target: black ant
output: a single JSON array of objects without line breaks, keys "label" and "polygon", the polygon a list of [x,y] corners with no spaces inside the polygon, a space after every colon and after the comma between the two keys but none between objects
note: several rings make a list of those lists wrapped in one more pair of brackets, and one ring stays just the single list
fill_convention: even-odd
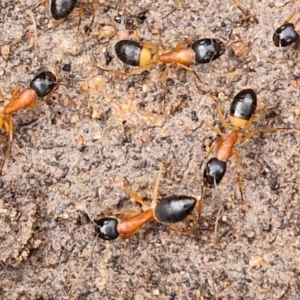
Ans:
[{"label": "black ant", "polygon": [[[10,144],[13,139],[13,125],[12,114],[16,112],[21,109],[31,108],[40,104],[35,102],[38,96],[39,97],[51,96],[54,89],[57,85],[56,78],[54,74],[48,71],[45,71],[40,73],[34,77],[30,84],[30,88],[20,92],[18,86],[13,89],[11,93],[11,101],[5,105],[0,113],[0,131],[3,126],[7,133]],[[0,170],[0,176],[6,159],[10,151],[10,147],[9,147],[2,162]],[[3,94],[0,89],[0,98],[5,101],[5,98]]]},{"label": "black ant", "polygon": [[[191,233],[196,231],[200,228],[191,228],[183,230],[175,226],[174,224],[183,220],[190,216],[196,206],[199,217],[202,210],[202,203],[193,197],[182,195],[174,195],[163,198],[158,202],[158,191],[159,183],[162,173],[163,165],[161,165],[157,178],[153,193],[153,199],[151,205],[147,206],[139,196],[126,187],[125,188],[126,192],[137,202],[141,204],[144,210],[143,212],[139,212],[132,210],[127,210],[111,212],[109,217],[103,217],[93,221],[96,226],[97,233],[101,239],[108,240],[113,240],[118,238],[127,239],[140,230],[143,225],[151,220],[155,220],[160,223],[164,223],[173,230],[186,233]],[[119,219],[113,216],[122,214],[133,215]]]},{"label": "black ant", "polygon": [[[204,123],[219,135],[225,139],[216,141],[217,145],[214,158],[209,159],[204,169],[203,178],[204,185],[211,188],[217,186],[221,181],[226,171],[226,162],[234,155],[237,162],[239,187],[242,200],[243,200],[242,185],[242,181],[240,176],[241,164],[241,159],[237,151],[233,149],[236,143],[240,140],[239,133],[243,133],[248,131],[252,124],[257,105],[257,96],[253,89],[244,89],[235,95],[230,107],[230,121],[234,128],[233,128],[227,136],[217,128],[206,122]],[[241,142],[248,140],[256,134],[260,132],[274,132],[280,129],[278,128],[265,128],[260,130],[251,132],[241,139]],[[217,110],[222,124],[227,131],[229,131],[229,127],[226,121],[218,103],[217,104]],[[206,156],[207,159],[214,145],[213,143]]]}]

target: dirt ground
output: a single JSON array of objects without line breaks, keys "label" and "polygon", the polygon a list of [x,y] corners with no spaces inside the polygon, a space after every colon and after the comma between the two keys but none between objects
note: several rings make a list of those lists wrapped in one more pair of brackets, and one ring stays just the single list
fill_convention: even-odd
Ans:
[{"label": "dirt ground", "polygon": [[[33,109],[14,114],[15,134],[11,154],[4,167],[0,183],[0,299],[256,299],[300,299],[300,208],[298,187],[300,182],[299,155],[299,79],[292,74],[299,74],[299,50],[291,46],[281,50],[273,45],[272,34],[294,10],[300,9],[299,1],[259,1],[241,0],[242,8],[252,16],[248,20],[232,1],[186,0],[182,7],[166,18],[161,18],[176,6],[177,1],[109,1],[95,2],[95,21],[90,30],[91,15],[89,6],[85,5],[78,30],[79,5],[69,17],[60,22],[53,20],[49,10],[49,2],[34,9],[38,2],[34,0],[2,0],[0,4],[0,22],[1,26],[0,87],[8,99],[12,88],[17,85],[26,88],[37,73],[44,70],[55,71],[62,83],[48,102]],[[179,234],[156,222],[149,223],[128,240],[104,241],[96,238],[94,226],[87,216],[85,210],[94,218],[106,211],[127,208],[140,209],[123,190],[127,180],[131,188],[150,201],[160,162],[166,162],[167,166],[160,184],[160,195],[183,194],[201,197],[204,155],[217,134],[206,126],[198,127],[204,119],[220,128],[215,102],[200,91],[205,90],[216,97],[227,115],[233,96],[243,88],[252,88],[257,92],[259,108],[277,107],[259,116],[252,128],[279,127],[292,128],[272,133],[260,133],[246,143],[236,146],[241,156],[244,199],[242,203],[237,183],[236,161],[232,158],[228,163],[227,172],[218,189],[205,189],[203,196],[203,213],[199,221],[201,230],[191,235]],[[166,81],[167,91],[164,101],[161,80],[164,66],[157,66],[143,74],[127,78],[98,70],[95,65],[109,69],[127,71],[131,69],[118,60],[114,52],[114,44],[127,34],[133,39],[132,28],[137,28],[142,43],[154,43],[167,50],[172,50],[180,39],[187,38],[195,40],[206,37],[220,38],[226,45],[226,52],[216,61],[206,65],[191,65],[201,77],[201,82],[191,73],[179,68],[170,68]],[[9,143],[1,143],[0,150],[2,159]],[[213,230],[220,209],[217,235]],[[123,12],[120,23],[114,21],[119,12]],[[242,57],[235,56],[241,51],[246,51]],[[146,11],[145,20],[138,14]],[[299,11],[291,22],[300,17]]]}]

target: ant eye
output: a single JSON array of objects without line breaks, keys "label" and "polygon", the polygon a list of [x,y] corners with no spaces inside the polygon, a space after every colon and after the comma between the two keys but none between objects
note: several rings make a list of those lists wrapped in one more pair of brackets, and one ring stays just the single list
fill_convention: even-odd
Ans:
[{"label": "ant eye", "polygon": [[117,230],[118,221],[116,219],[108,217],[106,217],[94,221],[97,225],[97,231],[101,239],[108,240],[113,240],[118,238],[119,234]]}]

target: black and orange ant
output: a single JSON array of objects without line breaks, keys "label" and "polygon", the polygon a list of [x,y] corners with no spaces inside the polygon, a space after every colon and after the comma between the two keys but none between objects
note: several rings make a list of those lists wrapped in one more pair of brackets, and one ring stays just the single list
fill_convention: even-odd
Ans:
[{"label": "black and orange ant", "polygon": [[[231,158],[234,155],[236,159],[238,172],[238,181],[241,198],[243,201],[242,184],[242,180],[240,175],[241,167],[241,159],[237,151],[233,148],[238,141],[243,142],[250,139],[259,132],[275,132],[279,130],[279,128],[265,128],[251,132],[241,138],[238,134],[247,132],[250,128],[252,124],[257,105],[257,96],[253,89],[244,89],[235,95],[230,107],[230,122],[234,128],[230,132],[227,136],[226,134],[206,121],[205,124],[218,134],[225,138],[221,140],[217,139],[216,141],[217,145],[214,157],[208,160],[204,169],[203,178],[204,185],[211,188],[217,186],[221,181],[226,171],[226,166],[227,160]],[[217,111],[221,122],[224,128],[229,132],[229,127],[222,112],[218,103],[217,104]],[[214,145],[213,143],[207,154],[206,158],[208,157]]]},{"label": "black and orange ant", "polygon": [[[191,196],[179,195],[174,195],[162,198],[161,200],[158,200],[158,190],[163,168],[163,165],[161,165],[157,178],[153,193],[153,199],[151,205],[147,207],[142,198],[125,186],[125,190],[135,201],[141,204],[143,208],[143,212],[138,212],[134,210],[124,210],[107,213],[109,216],[100,218],[93,221],[96,226],[96,230],[100,238],[106,240],[113,240],[119,238],[126,239],[130,237],[141,229],[143,225],[150,221],[155,220],[160,223],[167,224],[168,227],[176,231],[184,233],[191,233],[195,232],[200,228],[196,227],[183,230],[173,224],[185,220],[188,216],[193,217],[191,214],[196,206],[198,214],[197,219],[200,215],[202,210],[202,202]],[[130,215],[121,219],[118,219],[114,216],[123,214]]]},{"label": "black and orange ant", "polygon": [[[125,64],[137,67],[140,67],[127,73],[114,70],[108,70],[98,67],[99,69],[121,75],[127,76],[138,75],[150,69],[159,63],[163,63],[167,65],[162,76],[162,82],[165,81],[168,71],[168,66],[171,65],[176,67],[177,66],[194,73],[196,77],[200,80],[199,76],[195,70],[188,66],[194,61],[200,64],[209,63],[220,57],[225,51],[225,45],[220,39],[204,38],[194,42],[189,39],[185,39],[179,42],[173,51],[158,54],[158,47],[153,44],[141,44],[136,41],[130,40],[122,40],[116,43],[115,50],[117,57]],[[164,94],[166,89],[163,83],[163,87]],[[185,43],[190,47],[184,47]]]},{"label": "black and orange ant", "polygon": [[[21,109],[25,109],[34,107],[40,105],[36,101],[37,97],[41,97],[50,96],[52,92],[57,85],[56,78],[54,74],[48,71],[45,71],[40,73],[34,77],[30,84],[30,88],[20,92],[18,86],[13,89],[11,93],[11,101],[5,105],[0,113],[0,131],[3,127],[7,134],[10,145],[6,152],[5,156],[1,165],[0,172],[1,176],[2,171],[5,161],[9,154],[12,140],[13,140],[13,123],[12,114],[13,114]],[[5,98],[1,90],[0,93],[0,98],[5,101]]]}]

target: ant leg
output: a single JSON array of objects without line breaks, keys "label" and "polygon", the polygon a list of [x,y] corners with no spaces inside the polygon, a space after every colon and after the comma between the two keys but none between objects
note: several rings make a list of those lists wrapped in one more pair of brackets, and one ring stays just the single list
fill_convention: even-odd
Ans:
[{"label": "ant leg", "polygon": [[148,207],[145,203],[143,199],[136,194],[136,193],[131,190],[126,186],[124,186],[124,189],[130,197],[134,199],[135,201],[136,202],[142,205],[143,208],[148,208]]},{"label": "ant leg", "polygon": [[7,119],[2,119],[4,128],[7,133],[9,137],[9,141],[12,141],[13,139],[13,124],[12,117],[10,114],[8,117],[8,121]]},{"label": "ant leg", "polygon": [[95,65],[93,66],[103,71],[115,74],[121,76],[128,76],[139,75],[148,70],[152,68],[155,64],[149,64],[149,65],[135,69],[127,73],[121,72],[121,71],[105,69],[97,66]]},{"label": "ant leg", "polygon": [[33,11],[46,2],[48,0],[40,0],[36,6],[32,8],[32,12]]},{"label": "ant leg", "polygon": [[90,27],[92,27],[95,17],[95,8],[93,2],[94,1],[90,1],[90,8],[92,16],[92,21],[91,19]]},{"label": "ant leg", "polygon": [[167,17],[177,10],[181,8],[185,1],[186,0],[179,0],[176,6],[174,7],[176,8],[174,8],[164,16],[163,15],[162,19],[168,18]]},{"label": "ant leg", "polygon": [[8,158],[10,153],[11,153],[12,141],[10,141],[7,149],[5,152],[0,168],[0,176],[2,176],[2,171],[5,163]]},{"label": "ant leg", "polygon": [[223,207],[221,206],[220,206],[217,213],[215,224],[214,229],[215,239],[217,242],[219,238],[218,233],[218,226],[222,211],[223,211]]},{"label": "ant leg", "polygon": [[0,91],[0,98],[3,100],[5,100],[5,97],[1,90]]},{"label": "ant leg", "polygon": [[153,191],[153,199],[151,204],[151,208],[155,208],[157,204],[159,192],[159,185],[161,178],[163,169],[165,165],[162,162],[160,165],[160,169],[159,169],[155,185]]},{"label": "ant leg", "polygon": [[112,73],[116,75],[123,76],[128,76],[128,73],[125,73],[117,70],[113,70],[105,69],[95,65],[92,65],[98,69],[100,69],[102,71]]},{"label": "ant leg", "polygon": [[139,211],[127,209],[127,210],[110,211],[103,212],[103,215],[118,215],[122,214],[127,215],[135,215],[140,213]]},{"label": "ant leg", "polygon": [[138,32],[135,28],[135,30],[133,30],[134,38],[136,42],[140,43],[140,37]]},{"label": "ant leg", "polygon": [[238,8],[244,15],[245,17],[241,20],[246,20],[250,18],[252,16],[250,15],[243,10],[241,5],[240,4],[237,0],[232,0],[232,1],[236,8]]},{"label": "ant leg", "polygon": [[[217,140],[216,140],[213,142],[212,143],[209,148],[204,158],[205,161],[207,158],[208,158],[214,147],[217,142]],[[202,168],[202,163],[201,166]]]},{"label": "ant leg", "polygon": [[224,116],[224,113],[223,113],[219,104],[215,98],[216,97],[214,97],[210,94],[208,94],[208,98],[209,97],[215,101],[216,103],[217,112],[222,125],[225,129],[229,131],[229,126]]},{"label": "ant leg", "polygon": [[276,132],[283,129],[291,130],[293,128],[279,128],[273,127],[275,128],[265,128],[251,132],[242,139],[241,142],[244,142],[250,139],[257,134],[263,132],[267,133]]},{"label": "ant leg", "polygon": [[194,41],[190,39],[186,38],[184,39],[179,41],[176,46],[175,49],[175,51],[180,49],[184,48],[184,45],[187,44],[190,46],[194,43]]},{"label": "ant leg", "polygon": [[196,221],[199,220],[200,215],[201,216],[203,209],[203,204],[201,200],[198,200],[196,206],[196,208],[197,216],[193,215],[188,215],[186,218],[186,220]]},{"label": "ant leg", "polygon": [[246,16],[247,16],[246,12],[243,10],[240,4],[237,0],[232,0],[232,1],[236,8],[237,8]]},{"label": "ant leg", "polygon": [[178,227],[172,224],[166,224],[170,229],[175,231],[178,232],[186,234],[194,233],[198,231],[199,229],[200,228],[196,227],[185,229],[178,228]]},{"label": "ant leg", "polygon": [[215,127],[208,122],[206,121],[203,122],[211,129],[211,130],[215,132],[219,135],[222,136],[226,136],[226,134],[222,132],[221,131],[221,130]]},{"label": "ant leg", "polygon": [[237,167],[238,178],[238,182],[241,198],[242,202],[244,202],[242,187],[242,180],[241,173],[242,167],[241,162],[241,158],[237,151],[233,149],[233,153],[236,159]]},{"label": "ant leg", "polygon": [[[197,73],[194,69],[187,66],[183,64],[177,62],[173,64],[176,66],[178,66],[190,72],[194,73],[194,74],[198,79],[201,83],[201,80],[198,74]],[[201,91],[203,92],[207,93],[205,91]]]},{"label": "ant leg", "polygon": [[13,123],[12,117],[10,114],[9,117],[9,141],[11,142],[13,139],[13,130],[14,132]]},{"label": "ant leg", "polygon": [[198,200],[196,209],[197,211],[198,217],[197,215],[198,219],[202,214],[203,208],[203,202],[200,200]]},{"label": "ant leg", "polygon": [[244,129],[244,131],[249,131],[250,127],[251,128],[254,118],[254,116],[252,116],[248,121],[245,126]]},{"label": "ant leg", "polygon": [[18,96],[20,89],[19,85],[18,87],[17,85],[16,88],[15,86],[11,92],[11,100],[13,100]]},{"label": "ant leg", "polygon": [[79,13],[78,14],[79,20],[77,28],[77,30],[78,32],[81,24],[83,12],[83,6],[82,4],[79,10]]},{"label": "ant leg", "polygon": [[[165,69],[162,74],[161,81],[161,87],[163,91],[163,98],[165,101],[166,93],[167,93],[166,80],[169,70],[169,66],[167,65],[166,64]],[[165,103],[164,104],[165,106]]]},{"label": "ant leg", "polygon": [[289,23],[289,21],[300,11],[298,10],[294,10],[290,15],[284,22],[284,24]]},{"label": "ant leg", "polygon": [[150,64],[146,66],[138,68],[139,69],[135,69],[131,71],[128,73],[126,73],[126,76],[139,75],[146,71],[147,71],[152,68],[155,64],[153,63],[154,64]]},{"label": "ant leg", "polygon": [[279,105],[279,104],[278,102],[275,106],[268,108],[263,108],[255,111],[255,115],[254,115],[250,118],[246,124],[246,126],[245,126],[243,131],[249,131],[256,116],[256,115],[260,114],[264,114],[270,111],[271,110],[276,109]]}]

